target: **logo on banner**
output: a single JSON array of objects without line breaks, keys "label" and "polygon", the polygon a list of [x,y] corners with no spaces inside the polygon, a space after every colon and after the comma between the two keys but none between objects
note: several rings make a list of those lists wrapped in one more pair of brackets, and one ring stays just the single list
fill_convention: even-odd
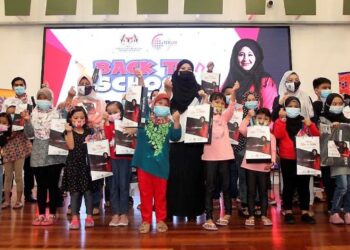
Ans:
[{"label": "logo on banner", "polygon": [[156,35],[155,35],[152,40],[152,47],[157,50],[161,50],[163,49],[168,50],[173,47],[177,45],[178,42],[176,40],[172,40],[168,38],[164,37],[165,36],[161,33]]},{"label": "logo on banner", "polygon": [[137,34],[123,34],[123,35],[120,39],[120,43],[121,47],[116,48],[121,52],[139,52],[141,49],[141,47],[138,47],[139,42],[139,38],[135,35]]}]

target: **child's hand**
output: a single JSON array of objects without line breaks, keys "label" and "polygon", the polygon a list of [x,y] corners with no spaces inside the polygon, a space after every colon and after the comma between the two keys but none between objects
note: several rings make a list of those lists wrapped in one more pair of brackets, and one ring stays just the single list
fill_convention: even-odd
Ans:
[{"label": "child's hand", "polygon": [[143,78],[143,73],[139,68],[135,68],[134,71],[135,76],[140,79],[141,78]]},{"label": "child's hand", "polygon": [[237,81],[236,81],[233,86],[232,90],[235,92],[236,91],[240,88],[240,83]]},{"label": "child's hand", "polygon": [[125,135],[126,133],[128,137],[134,136],[136,134],[137,130],[136,128],[124,128],[123,132]]},{"label": "child's hand", "polygon": [[286,119],[287,114],[285,110],[282,108],[281,108],[279,112],[279,116],[282,121]]},{"label": "child's hand", "polygon": [[73,129],[72,126],[71,127],[69,123],[66,123],[65,126],[65,131],[70,132],[72,132]]},{"label": "child's hand", "polygon": [[174,121],[174,122],[179,123],[180,119],[180,114],[177,110],[176,112],[174,112],[172,116]]},{"label": "child's hand", "polygon": [[25,110],[20,113],[22,119],[26,122],[30,120],[30,116],[28,110]]},{"label": "child's hand", "polygon": [[250,119],[251,118],[255,116],[255,111],[251,109],[251,110],[248,111],[247,115]]},{"label": "child's hand", "polygon": [[308,128],[310,126],[312,122],[311,121],[310,119],[304,119],[304,123]]},{"label": "child's hand", "polygon": [[339,128],[340,124],[339,122],[333,122],[331,125],[332,128]]},{"label": "child's hand", "polygon": [[173,89],[173,85],[171,79],[169,78],[167,78],[164,83],[164,88],[167,90],[172,90]]},{"label": "child's hand", "polygon": [[68,93],[68,97],[69,97],[73,98],[76,94],[76,92],[73,86],[72,86],[69,91]]},{"label": "child's hand", "polygon": [[106,123],[109,119],[109,114],[106,112],[104,112],[102,116],[102,118]]},{"label": "child's hand", "polygon": [[208,61],[207,67],[207,71],[208,73],[212,73],[213,71],[214,66],[215,66],[213,62],[211,60],[209,63]]},{"label": "child's hand", "polygon": [[207,97],[206,96],[206,94],[204,90],[199,90],[198,93],[199,96],[203,98]]}]

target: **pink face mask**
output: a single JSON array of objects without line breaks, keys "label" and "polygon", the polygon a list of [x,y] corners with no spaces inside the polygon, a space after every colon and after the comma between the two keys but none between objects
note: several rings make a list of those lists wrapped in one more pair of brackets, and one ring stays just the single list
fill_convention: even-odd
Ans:
[{"label": "pink face mask", "polygon": [[0,132],[4,132],[8,131],[8,125],[0,124]]},{"label": "pink face mask", "polygon": [[117,113],[109,115],[109,120],[110,122],[114,122],[116,120],[120,120],[121,116],[120,113]]},{"label": "pink face mask", "polygon": [[73,121],[72,123],[74,128],[82,128],[84,126],[85,122],[85,120],[81,120],[77,121]]}]

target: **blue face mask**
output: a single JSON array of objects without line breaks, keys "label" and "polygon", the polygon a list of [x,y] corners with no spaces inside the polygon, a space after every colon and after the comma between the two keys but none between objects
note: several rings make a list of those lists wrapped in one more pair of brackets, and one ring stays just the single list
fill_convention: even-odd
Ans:
[{"label": "blue face mask", "polygon": [[52,106],[52,102],[47,100],[37,100],[37,104],[38,108],[45,111],[49,110]]},{"label": "blue face mask", "polygon": [[21,86],[18,86],[14,88],[15,92],[17,95],[21,95],[25,94],[26,90],[25,87]]},{"label": "blue face mask", "polygon": [[161,117],[166,117],[170,115],[170,108],[167,106],[161,106],[157,105],[159,106],[154,106],[154,110],[153,111],[156,116]]},{"label": "blue face mask", "polygon": [[288,118],[295,118],[299,116],[300,114],[300,108],[296,108],[288,107],[286,109],[286,113]]},{"label": "blue face mask", "polygon": [[247,109],[249,110],[253,110],[257,109],[258,105],[258,101],[246,101],[248,102],[244,102],[246,103],[244,104]]},{"label": "blue face mask", "polygon": [[328,95],[332,93],[331,89],[324,89],[320,91],[322,92],[321,93],[320,96],[322,101],[325,101],[328,96]]},{"label": "blue face mask", "polygon": [[334,105],[330,106],[329,111],[330,113],[335,114],[337,115],[342,113],[343,112],[343,108],[345,107],[341,106],[332,106]]}]

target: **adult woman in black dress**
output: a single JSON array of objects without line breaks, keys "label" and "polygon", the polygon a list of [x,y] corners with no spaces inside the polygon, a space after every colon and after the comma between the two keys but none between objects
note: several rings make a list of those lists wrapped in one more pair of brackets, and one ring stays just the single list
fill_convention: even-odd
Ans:
[{"label": "adult woman in black dress", "polygon": [[183,60],[178,63],[175,73],[174,71],[171,81],[167,80],[165,84],[165,89],[171,97],[171,106],[172,112],[179,111],[181,115],[180,120],[182,128],[182,139],[177,143],[172,143],[170,150],[170,173],[168,181],[167,202],[168,218],[175,216],[187,217],[190,220],[194,220],[196,216],[200,215],[204,213],[204,168],[202,164],[201,157],[203,150],[203,145],[193,144],[185,144],[183,141],[184,137],[187,108],[193,105],[199,105],[204,97],[206,96],[204,92],[198,84],[193,73],[194,67],[192,63],[188,60]]}]

